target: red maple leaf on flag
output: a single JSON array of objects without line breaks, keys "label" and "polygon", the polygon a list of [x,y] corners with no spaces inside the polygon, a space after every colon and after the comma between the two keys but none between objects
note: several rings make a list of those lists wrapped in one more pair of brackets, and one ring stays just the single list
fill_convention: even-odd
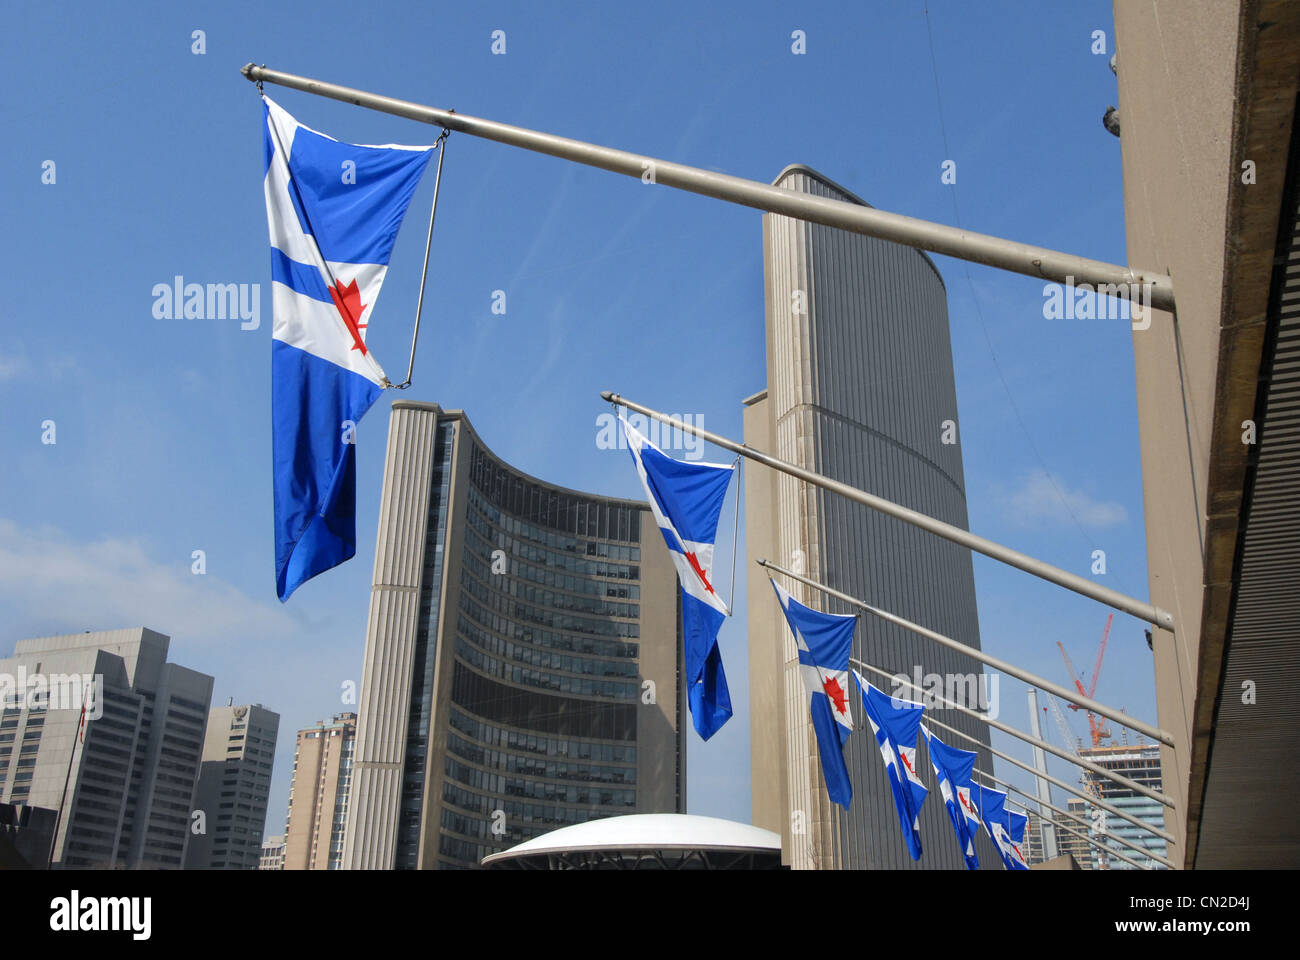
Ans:
[{"label": "red maple leaf on flag", "polygon": [[361,299],[356,279],[354,279],[345,287],[339,279],[329,290],[331,297],[354,341],[353,350],[359,349],[364,356],[368,353],[360,332],[369,325],[358,322],[367,305],[360,303]]},{"label": "red maple leaf on flag", "polygon": [[828,676],[824,682],[824,689],[828,697],[831,701],[837,714],[844,714],[846,710],[846,697],[843,689],[838,682],[837,678],[833,676]]},{"label": "red maple leaf on flag", "polygon": [[910,762],[906,753],[899,749],[898,753],[902,762],[909,772],[911,772],[915,777],[915,771]]},{"label": "red maple leaf on flag", "polygon": [[699,562],[696,553],[692,552],[686,552],[685,555],[690,565],[703,583],[706,589],[710,593],[714,593],[714,589],[709,582],[706,575]]}]

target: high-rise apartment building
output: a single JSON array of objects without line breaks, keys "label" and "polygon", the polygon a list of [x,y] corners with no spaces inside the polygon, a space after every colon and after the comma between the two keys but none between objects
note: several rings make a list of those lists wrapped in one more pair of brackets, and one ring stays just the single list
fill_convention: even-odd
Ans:
[{"label": "high-rise apartment building", "polygon": [[1070,833],[1063,830],[1057,831],[1057,845],[1059,854],[1070,854],[1081,869],[1096,869],[1096,848],[1075,834],[1091,834],[1091,829],[1085,825],[1091,822],[1089,818],[1092,806],[1080,798],[1071,797],[1066,804],[1066,811],[1085,823],[1081,824],[1075,820],[1063,819],[1076,833]]},{"label": "high-rise apartment building", "polygon": [[[170,638],[144,627],[20,640],[12,657],[0,661],[0,684],[10,693],[0,712],[0,800],[64,810],[53,848],[55,866],[79,868],[181,868],[188,842],[213,678],[167,661]],[[80,733],[83,703],[88,705],[84,739]]]},{"label": "high-rise apartment building", "polygon": [[273,835],[265,838],[262,842],[258,870],[283,870],[285,861],[285,835]]},{"label": "high-rise apartment building", "polygon": [[355,780],[344,861],[351,868],[435,869],[476,867],[484,856],[560,826],[618,814],[685,811],[678,588],[674,568],[647,504],[564,489],[514,470],[483,445],[464,414],[429,403],[397,401],[392,406],[358,722]]},{"label": "high-rise apartment building", "polygon": [[[968,523],[945,287],[930,257],[914,248],[768,213],[763,217],[766,317],[767,388],[745,401],[744,438],[753,447],[964,529]],[[941,804],[925,804],[920,816],[924,858],[913,862],[886,812],[893,809],[887,777],[869,728],[850,738],[844,751],[854,796],[847,812],[828,801],[793,639],[778,611],[767,573],[753,562],[759,556],[978,649],[980,642],[970,550],[784,474],[754,469],[745,473],[753,823],[782,834],[784,860],[794,868],[961,868],[962,859]],[[892,674],[929,674],[979,684],[980,663],[891,624],[863,615],[851,654]],[[775,186],[854,203],[862,200],[808,167],[792,165],[776,177]],[[858,613],[796,582],[783,584],[804,604],[833,613]],[[988,726],[951,709],[942,709],[943,721],[988,744]],[[993,770],[988,749],[954,737],[952,746],[978,750],[977,767]],[[919,700],[917,693],[874,676],[867,678],[891,694]],[[981,861],[997,861],[991,844],[982,834],[976,846]]]},{"label": "high-rise apartment building", "polygon": [[342,863],[344,836],[353,779],[353,760],[358,716],[354,713],[340,713],[331,719],[298,731],[284,840],[281,869],[339,869]]},{"label": "high-rise apartment building", "polygon": [[[1079,750],[1080,756],[1151,789],[1160,790],[1162,786],[1161,754],[1159,745],[1132,746],[1119,744]],[[1159,856],[1167,856],[1166,841],[1142,828],[1099,808],[1089,810],[1094,828],[1089,831],[1092,838],[1140,863],[1145,862],[1142,856],[1114,838],[1122,837]],[[1165,820],[1163,805],[1158,801],[1085,769],[1082,773],[1082,782],[1086,790],[1155,828],[1163,828]],[[1130,864],[1092,848],[1099,869],[1134,869]],[[1164,865],[1150,860],[1149,866],[1163,870]]]},{"label": "high-rise apartment building", "polygon": [[1024,851],[1026,862],[1030,865],[1041,863],[1046,859],[1043,838],[1044,821],[1040,815],[1031,810],[1025,810],[1028,820],[1025,837],[1025,847]]},{"label": "high-rise apartment building", "polygon": [[203,812],[204,833],[193,833],[184,862],[187,869],[258,869],[280,716],[260,705],[228,705],[210,710],[203,752],[195,809]]}]

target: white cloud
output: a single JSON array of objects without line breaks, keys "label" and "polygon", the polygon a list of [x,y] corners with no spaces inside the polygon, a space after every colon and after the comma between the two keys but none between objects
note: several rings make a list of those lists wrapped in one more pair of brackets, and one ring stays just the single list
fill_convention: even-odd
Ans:
[{"label": "white cloud", "polygon": [[1042,470],[1035,470],[1028,474],[1020,487],[1011,494],[1007,506],[1010,518],[1023,522],[1040,522],[1044,521],[1066,524],[1071,523],[1071,515],[1084,527],[1098,528],[1116,526],[1127,522],[1127,512],[1121,503],[1096,499],[1081,490],[1071,490],[1065,483]]},{"label": "white cloud", "polygon": [[139,542],[115,538],[86,543],[72,542],[53,527],[21,529],[10,521],[0,519],[0,601],[27,620],[47,624],[52,632],[146,626],[167,634],[184,634],[186,642],[230,642],[231,637],[288,637],[298,628],[285,611],[253,600],[216,576],[191,574],[188,557],[166,565],[151,558]]},{"label": "white cloud", "polygon": [[14,354],[0,354],[0,383],[13,379],[27,372],[29,365],[25,354],[21,353]]}]

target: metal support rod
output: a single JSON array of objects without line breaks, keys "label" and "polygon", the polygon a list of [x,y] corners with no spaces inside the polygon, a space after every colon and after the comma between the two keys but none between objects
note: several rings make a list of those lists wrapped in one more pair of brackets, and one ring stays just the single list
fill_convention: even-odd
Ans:
[{"label": "metal support rod", "polygon": [[[1149,865],[1143,865],[1114,849],[1047,816],[1042,813],[1043,802],[1037,798],[1010,784],[975,767],[973,772],[996,785],[1002,786],[1004,790],[1011,791],[1040,805],[1040,809],[1037,815],[1042,821],[1071,834],[1110,856],[1120,859],[1138,869],[1147,870],[1154,869]],[[1085,823],[1078,818],[1047,803],[1046,806],[1079,822]]]},{"label": "metal support rod", "polygon": [[985,555],[1173,632],[1174,620],[1170,613],[1149,603],[1140,601],[960,528],[777,458],[629,400],[611,391],[604,391],[599,395],[607,401],[648,416],[728,450],[918,527],[957,544]]},{"label": "metal support rod", "polygon": [[[1040,739],[1044,739],[1039,722],[1036,690],[1032,686],[1026,691],[1030,716],[1029,733]],[[1055,857],[1057,852],[1055,837],[1050,831],[1044,830],[1043,835],[1044,854],[1050,859]],[[1050,785],[1040,777],[1035,780],[1037,799],[1050,802]],[[1047,769],[1045,755],[1041,748],[1035,746],[1033,750],[1034,764],[1035,768],[1045,773]]]},{"label": "metal support rod", "polygon": [[[851,663],[931,697],[939,704],[957,710],[1031,745],[1039,745],[1077,766],[1083,767],[1100,776],[1157,801],[1173,809],[1174,803],[1164,794],[1083,758],[1063,753],[1052,745],[1029,735],[983,713],[956,703],[937,694],[927,693],[902,675],[893,674],[850,656]],[[1170,842],[1174,841],[1173,835],[1161,832],[1161,837]],[[1040,775],[1033,767],[1025,766],[1029,772]],[[1119,808],[1108,808],[1119,814]],[[1142,824],[1155,833],[1155,828]]]},{"label": "metal support rod", "polygon": [[[1106,834],[1143,855],[1166,865],[1172,869],[1177,869],[1172,862],[1126,838],[1115,834]],[[971,741],[982,747],[986,746],[975,738],[932,718],[925,721]],[[993,755],[1001,758],[1025,770],[1033,772],[1028,765],[989,746],[988,748]],[[1133,816],[1125,816],[1128,821],[1147,830],[1152,836],[1160,836],[1159,830]],[[1079,790],[1069,790],[1090,804],[1098,803],[1097,798]],[[1038,801],[1090,827],[1088,823],[1081,818],[1055,807],[1048,801]],[[1025,792],[1017,789],[1018,794]],[[1045,775],[1048,780],[1054,779]]]},{"label": "metal support rod", "polygon": [[[1058,821],[1041,813],[1043,808],[1049,809],[1089,829],[1091,825],[1085,820],[1048,802],[1042,800],[1011,784],[983,771],[975,767],[974,771],[989,780],[1038,804],[1040,808],[1039,816],[1052,825],[1068,831],[1108,854],[1120,855],[1111,847],[1092,839],[1088,835],[1077,833]],[[1116,840],[1149,859],[1160,860],[1152,855],[1150,851],[1123,837],[1113,834],[1102,834]],[[1152,869],[1152,866],[1133,863],[1141,869]]]},{"label": "metal support rod", "polygon": [[1107,707],[1090,698],[1017,667],[1003,660],[898,616],[870,605],[845,593],[823,585],[759,557],[756,562],[763,567],[781,574],[849,604],[860,608],[879,618],[934,641],[947,648],[957,651],[1033,686],[1040,688],[1172,747],[1174,743],[1172,736],[1157,728],[1129,716],[1121,711]]},{"label": "metal support rod", "polygon": [[741,494],[741,484],[743,479],[740,472],[743,467],[743,458],[737,456],[733,469],[736,476],[736,493],[733,522],[733,544],[731,574],[731,581],[729,596],[731,602],[728,606],[729,616],[735,601],[735,575],[739,534],[739,502]]},{"label": "metal support rod", "polygon": [[[1099,807],[1170,843],[1176,842],[1174,836],[1162,828],[1156,827],[1117,807],[1059,779],[1050,774],[1043,774],[1024,762],[1003,752],[992,746],[931,716],[924,722],[948,731],[974,744],[979,748],[988,750],[993,756],[1000,758],[1036,776],[1041,776],[1062,790]],[[984,719],[982,714],[952,703],[952,708],[978,719]],[[883,676],[890,676],[885,671],[870,666],[866,668]],[[1174,864],[1161,860],[1172,868]]]},{"label": "metal support rod", "polygon": [[419,329],[435,218],[439,194],[440,182],[447,141],[447,132],[445,131],[439,139],[439,154],[435,177],[435,183],[427,234],[421,283],[419,290],[407,377],[403,383],[395,385],[395,389],[406,389],[411,385],[415,352]]},{"label": "metal support rod", "polygon": [[249,81],[272,83],[594,167],[742,205],[1060,283],[1087,283],[1122,298],[1147,300],[1150,307],[1173,311],[1175,294],[1169,275],[1108,263],[884,211],[854,203],[809,195],[767,184],[577,140],[453,112],[249,64],[240,70]]}]

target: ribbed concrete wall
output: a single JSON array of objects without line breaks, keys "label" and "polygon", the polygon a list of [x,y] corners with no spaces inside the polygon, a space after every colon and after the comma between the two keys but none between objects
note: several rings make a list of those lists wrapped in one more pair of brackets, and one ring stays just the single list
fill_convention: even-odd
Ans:
[{"label": "ribbed concrete wall", "polygon": [[344,869],[391,869],[393,865],[410,693],[411,670],[418,624],[418,602],[428,516],[429,491],[438,416],[437,408],[394,407],[391,413],[362,684],[359,699],[358,731],[354,757],[353,782],[343,859]]},{"label": "ribbed concrete wall", "polygon": [[[960,446],[942,443],[943,421],[958,419],[944,284],[928,257],[907,247],[779,216],[764,216],[768,365],[767,418],[774,455],[953,524],[968,527]],[[784,475],[774,476],[776,529],[769,543],[778,562],[803,571],[811,578],[979,648],[979,633],[970,553],[946,541]],[[783,632],[786,761],[791,822],[782,826],[788,861],[797,868],[911,868],[878,749],[855,699],[857,730],[845,750],[855,796],[847,814],[827,800],[792,637]],[[864,616],[855,640],[854,656],[892,671],[977,675],[978,663],[897,628]],[[962,859],[938,794],[922,808],[923,868],[960,868]],[[841,200],[862,201],[805,167],[791,167],[776,180],[779,186]],[[794,594],[810,606],[839,613],[852,611],[792,583]],[[940,719],[987,741],[987,727],[945,709]],[[777,610],[770,592],[751,595],[751,620],[769,618]],[[986,840],[980,853],[997,862]],[[756,675],[754,682],[760,690],[771,681]],[[890,693],[888,681],[867,677]],[[978,766],[993,769],[986,753]]]}]

